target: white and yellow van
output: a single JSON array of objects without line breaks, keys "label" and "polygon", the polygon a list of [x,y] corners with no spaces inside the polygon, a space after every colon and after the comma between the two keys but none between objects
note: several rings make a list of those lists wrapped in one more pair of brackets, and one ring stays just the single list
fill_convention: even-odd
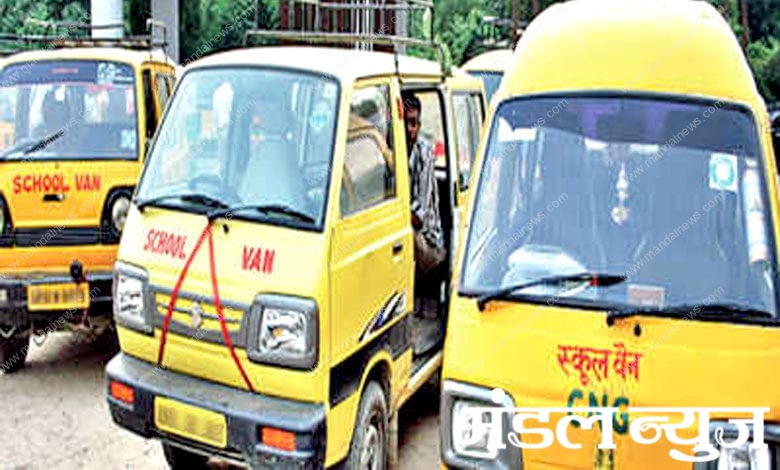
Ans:
[{"label": "white and yellow van", "polygon": [[152,138],[177,76],[174,62],[149,38],[98,40],[77,38],[20,36],[13,40],[36,45],[41,49],[21,51],[5,57],[0,65],[0,271],[0,369],[9,374],[23,369],[32,336],[61,330],[85,332],[93,336],[112,331],[112,271],[127,210],[146,155],[147,144]]},{"label": "white and yellow van", "polygon": [[[199,468],[210,455],[262,468],[290,464],[319,468],[347,464],[349,468],[382,468],[396,456],[398,408],[440,368],[451,262],[463,191],[458,175],[469,170],[470,158],[458,159],[456,132],[482,128],[478,107],[466,106],[473,114],[454,114],[446,76],[439,63],[379,52],[298,46],[250,48],[215,54],[188,64],[168,106],[129,212],[115,270],[115,315],[122,350],[107,366],[107,398],[114,422],[147,438],[161,439],[168,462],[173,468]],[[448,257],[443,278],[426,303],[414,298],[415,274],[408,160],[401,91],[413,91],[422,103],[423,135],[441,136],[446,158],[436,175]],[[413,313],[415,303],[429,306]]]}]

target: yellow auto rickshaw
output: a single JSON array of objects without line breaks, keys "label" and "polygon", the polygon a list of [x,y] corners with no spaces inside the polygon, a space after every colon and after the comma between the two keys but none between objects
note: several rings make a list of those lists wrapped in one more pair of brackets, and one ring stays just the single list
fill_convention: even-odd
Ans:
[{"label": "yellow auto rickshaw", "polygon": [[[8,374],[24,367],[31,335],[44,335],[58,330],[80,331],[94,338],[107,330],[112,335],[112,270],[130,200],[143,164],[147,141],[151,140],[175,78],[175,65],[148,36],[130,39],[83,39],[66,34],[45,36],[3,36],[5,40],[38,48],[15,53],[3,59],[0,69],[0,170],[3,174],[0,192],[0,368]],[[66,23],[60,26],[73,31]]]},{"label": "yellow auto rickshaw", "polygon": [[767,112],[745,57],[727,21],[706,1],[619,2],[595,0],[574,0],[549,7],[526,28],[489,113],[474,172],[465,230],[457,257],[444,354],[440,424],[441,468],[777,469],[780,441],[780,320],[778,269],[778,186]]},{"label": "yellow auto rickshaw", "polygon": [[[361,36],[254,30],[250,35],[291,41],[293,45],[250,47],[215,54],[188,63],[166,112],[130,208],[115,267],[115,316],[122,351],[106,365],[107,399],[113,421],[124,429],[161,441],[168,464],[174,468],[203,468],[211,457],[261,468],[297,465],[306,468],[383,468],[397,459],[398,409],[439,371],[455,230],[461,208],[460,164],[455,137],[456,120],[472,117],[453,113],[446,65],[393,53],[344,49],[337,46],[363,39],[378,46],[431,45],[428,41],[389,35]],[[447,258],[436,268],[416,275],[407,131],[416,127],[432,153],[435,144],[424,136],[441,136],[445,164],[434,173]],[[316,41],[317,46],[293,44]]]}]

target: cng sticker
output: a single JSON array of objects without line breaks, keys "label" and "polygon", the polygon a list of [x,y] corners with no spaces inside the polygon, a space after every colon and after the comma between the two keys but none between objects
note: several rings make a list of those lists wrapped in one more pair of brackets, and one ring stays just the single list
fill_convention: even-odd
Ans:
[{"label": "cng sticker", "polygon": [[710,157],[709,176],[709,188],[720,191],[726,191],[737,192],[737,174],[738,162],[736,156],[727,154],[715,153]]}]

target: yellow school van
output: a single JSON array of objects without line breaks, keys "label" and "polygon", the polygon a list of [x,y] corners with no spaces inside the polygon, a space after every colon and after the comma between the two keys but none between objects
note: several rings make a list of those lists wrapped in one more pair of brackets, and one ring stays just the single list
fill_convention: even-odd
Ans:
[{"label": "yellow school van", "polygon": [[535,19],[523,35],[490,110],[475,168],[464,235],[457,255],[442,371],[440,448],[442,468],[777,469],[780,446],[780,318],[778,303],[778,206],[776,172],[767,113],[740,46],[722,15],[706,1],[625,2],[574,0],[552,6]]},{"label": "yellow school van", "polygon": [[480,54],[466,61],[461,68],[472,76],[479,78],[483,80],[488,103],[491,101],[501,82],[506,67],[512,63],[513,49],[495,49]]},{"label": "yellow school van", "polygon": [[[396,459],[398,409],[440,369],[450,272],[461,208],[455,120],[446,65],[396,54],[329,47],[357,38],[341,33],[318,38],[316,34],[253,31],[251,35],[326,43],[319,46],[267,46],[217,53],[188,64],[171,99],[129,211],[115,269],[115,314],[122,351],[106,365],[107,399],[114,423],[143,437],[159,439],[171,468],[203,468],[210,456],[259,468],[385,468]],[[416,274],[416,267],[407,129],[415,128],[432,158],[434,144],[428,136],[441,136],[445,157],[442,168],[431,164],[432,201],[438,202],[446,258],[433,269]],[[409,38],[374,36],[367,40],[387,46],[401,42],[420,45]]]},{"label": "yellow school van", "polygon": [[37,45],[39,50],[22,51],[5,57],[0,68],[0,174],[0,268],[0,368],[7,373],[19,371],[25,364],[30,336],[61,330],[79,330],[96,336],[112,326],[112,270],[130,199],[141,170],[147,141],[151,138],[175,78],[174,64],[148,39],[100,41],[59,36],[14,37],[17,43]]}]

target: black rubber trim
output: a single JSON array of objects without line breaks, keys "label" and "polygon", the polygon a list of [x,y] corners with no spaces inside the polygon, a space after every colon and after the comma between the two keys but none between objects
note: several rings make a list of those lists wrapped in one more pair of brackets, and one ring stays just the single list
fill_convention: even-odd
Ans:
[{"label": "black rubber trim", "polygon": [[[60,319],[77,321],[82,315],[82,311],[65,310],[27,311],[27,285],[37,284],[70,283],[75,281],[68,275],[52,275],[48,273],[21,273],[17,276],[0,279],[0,288],[8,290],[8,302],[0,307],[0,326],[15,326],[19,328],[26,328],[32,325],[37,326],[47,326]],[[113,278],[111,274],[98,272],[91,274],[87,273],[87,280],[92,298],[87,313],[88,317],[109,317],[113,315],[112,308],[112,292]]]},{"label": "black rubber trim", "polygon": [[98,228],[94,227],[81,227],[71,228],[48,227],[44,228],[26,229],[28,228],[17,228],[13,234],[13,243],[19,247],[33,247],[54,246],[97,245],[100,240],[100,233]]}]

